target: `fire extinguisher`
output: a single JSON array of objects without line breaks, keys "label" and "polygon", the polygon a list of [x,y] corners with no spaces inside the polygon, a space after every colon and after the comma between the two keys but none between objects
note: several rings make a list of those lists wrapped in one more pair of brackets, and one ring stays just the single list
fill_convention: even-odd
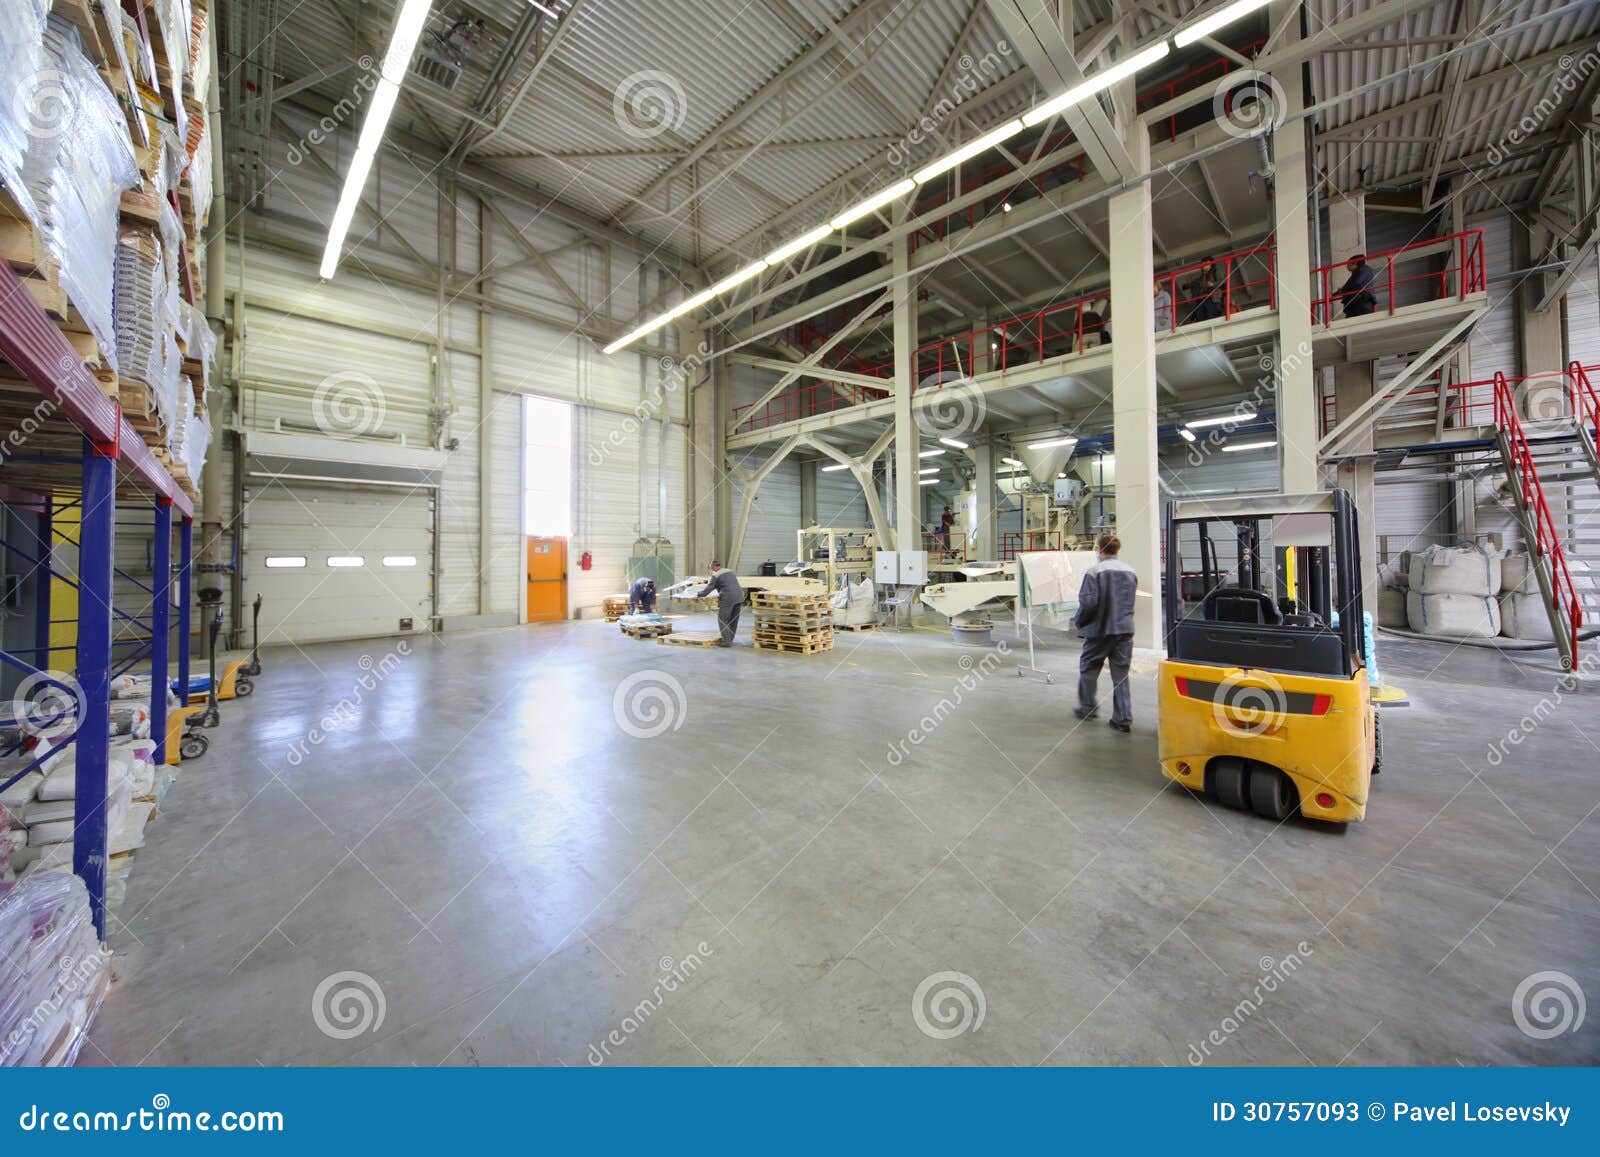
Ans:
[{"label": "fire extinguisher", "polygon": [[592,569],[593,563],[592,553],[588,551],[584,551],[580,558],[580,569],[584,571],[588,571]]}]

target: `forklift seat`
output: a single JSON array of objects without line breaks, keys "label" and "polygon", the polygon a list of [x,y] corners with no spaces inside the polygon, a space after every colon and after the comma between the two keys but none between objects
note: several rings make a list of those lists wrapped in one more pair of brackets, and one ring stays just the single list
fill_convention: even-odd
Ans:
[{"label": "forklift seat", "polygon": [[1219,587],[1206,594],[1202,607],[1203,618],[1208,621],[1246,625],[1282,625],[1282,614],[1273,598],[1264,592],[1242,587]]}]

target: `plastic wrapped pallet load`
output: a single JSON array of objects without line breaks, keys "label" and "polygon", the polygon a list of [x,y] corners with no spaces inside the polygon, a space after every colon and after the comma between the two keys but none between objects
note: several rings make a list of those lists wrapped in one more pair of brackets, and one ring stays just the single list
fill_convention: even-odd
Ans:
[{"label": "plastic wrapped pallet load", "polygon": [[8,0],[0,8],[0,181],[14,196],[23,212],[37,223],[37,209],[24,183],[22,174],[29,143],[29,123],[39,105],[40,60],[45,22],[50,8],[50,0]]},{"label": "plastic wrapped pallet load", "polygon": [[47,250],[58,266],[61,286],[94,337],[110,368],[117,369],[113,307],[114,257],[122,192],[138,184],[139,176],[124,118],[115,98],[84,53],[77,29],[55,15],[46,24],[40,68],[46,70],[33,104],[42,109],[48,96],[51,116],[36,115],[28,119],[29,142],[21,177],[37,211],[36,223]]},{"label": "plastic wrapped pallet load", "polygon": [[110,982],[110,956],[100,946],[92,921],[88,894],[82,879],[67,872],[32,873],[0,898],[0,1064],[9,1067],[61,1066],[73,1064]]}]

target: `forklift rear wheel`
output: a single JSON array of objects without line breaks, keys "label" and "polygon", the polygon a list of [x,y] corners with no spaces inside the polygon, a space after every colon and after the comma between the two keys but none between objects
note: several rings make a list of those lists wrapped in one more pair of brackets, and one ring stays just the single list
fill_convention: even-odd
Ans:
[{"label": "forklift rear wheel", "polygon": [[240,697],[249,696],[253,691],[253,683],[250,679],[242,677],[237,677],[235,683],[235,696]]},{"label": "forklift rear wheel", "polygon": [[1254,810],[1265,818],[1276,821],[1286,820],[1299,806],[1298,791],[1287,775],[1277,769],[1263,766],[1258,766],[1252,769],[1249,779],[1250,798]]},{"label": "forklift rear wheel", "polygon": [[197,759],[205,755],[209,747],[209,741],[206,736],[195,734],[187,734],[180,740],[180,755],[183,760]]},{"label": "forklift rear wheel", "polygon": [[1244,760],[1236,757],[1222,757],[1212,761],[1211,771],[1212,791],[1224,805],[1243,810],[1249,809],[1249,776]]}]

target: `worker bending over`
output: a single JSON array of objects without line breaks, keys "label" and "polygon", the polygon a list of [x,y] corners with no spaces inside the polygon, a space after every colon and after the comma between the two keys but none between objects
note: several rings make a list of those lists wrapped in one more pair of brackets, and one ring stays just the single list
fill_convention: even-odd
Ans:
[{"label": "worker bending over", "polygon": [[655,611],[657,595],[654,581],[649,578],[640,578],[633,582],[628,592],[628,608],[630,614],[640,612],[650,613]]},{"label": "worker bending over", "polygon": [[698,593],[701,598],[714,594],[719,597],[718,622],[721,636],[719,645],[723,647],[731,646],[737,632],[744,595],[741,584],[733,572],[722,567],[720,562],[712,561],[710,569],[710,578],[706,586]]},{"label": "worker bending over", "polygon": [[1137,573],[1117,557],[1121,541],[1113,535],[1104,535],[1098,541],[1098,562],[1083,575],[1075,624],[1084,640],[1080,660],[1077,717],[1084,720],[1097,716],[1097,689],[1101,665],[1109,658],[1113,685],[1111,727],[1122,732],[1131,731],[1131,695],[1129,681],[1134,632],[1134,609],[1137,586]]}]

